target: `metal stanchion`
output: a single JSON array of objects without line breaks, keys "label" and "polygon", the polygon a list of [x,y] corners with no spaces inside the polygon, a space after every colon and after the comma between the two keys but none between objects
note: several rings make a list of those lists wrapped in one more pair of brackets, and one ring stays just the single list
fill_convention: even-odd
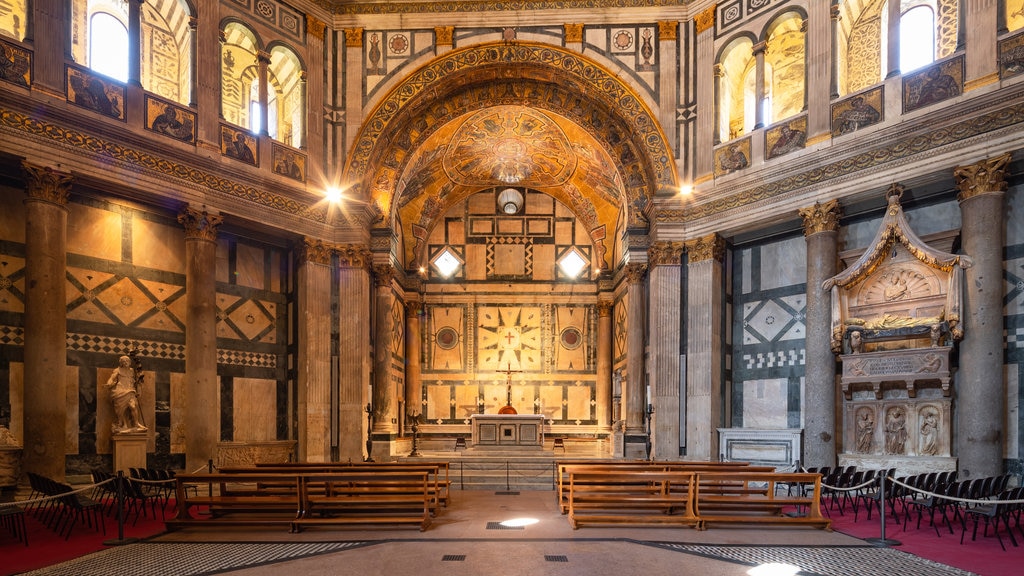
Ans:
[{"label": "metal stanchion", "polygon": [[122,545],[137,542],[138,538],[126,538],[124,535],[124,526],[125,522],[124,515],[124,485],[125,479],[123,471],[118,471],[116,479],[116,499],[118,511],[118,538],[104,541],[103,544],[111,546]]},{"label": "metal stanchion", "polygon": [[886,474],[882,473],[879,477],[879,494],[880,538],[869,538],[864,540],[878,547],[899,546],[902,542],[892,539],[886,539],[886,497],[887,492],[886,487]]}]

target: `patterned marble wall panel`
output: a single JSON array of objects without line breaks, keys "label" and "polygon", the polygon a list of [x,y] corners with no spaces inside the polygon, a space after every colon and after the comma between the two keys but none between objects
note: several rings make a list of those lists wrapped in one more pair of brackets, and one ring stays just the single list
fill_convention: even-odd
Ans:
[{"label": "patterned marble wall panel", "polygon": [[566,419],[580,423],[593,420],[592,401],[593,389],[589,386],[581,386],[573,385],[566,388],[566,408],[567,410]]},{"label": "patterned marble wall panel", "polygon": [[140,214],[136,214],[132,221],[132,236],[131,241],[133,261],[138,266],[160,269],[179,274],[185,274],[184,249],[184,229],[179,225],[172,225],[162,222],[154,221]]},{"label": "patterned marble wall panel", "polygon": [[26,196],[24,191],[0,185],[0,240],[21,244],[25,242],[25,213],[24,200]]},{"label": "patterned marble wall panel", "polygon": [[618,65],[618,72],[628,75],[640,86],[644,88],[647,96],[656,101],[658,100],[657,85],[659,75],[657,63],[660,56],[658,51],[657,26],[653,25],[601,25],[587,26],[584,30],[584,51],[599,53],[613,64]]},{"label": "patterned marble wall panel", "polygon": [[481,400],[481,394],[479,388],[476,384],[455,385],[454,387],[455,399],[454,410],[455,408],[454,419],[468,422],[469,417],[473,414],[479,413],[479,407]]},{"label": "patterned marble wall panel", "polygon": [[460,372],[464,369],[466,344],[463,339],[465,331],[465,309],[460,306],[430,306],[429,311],[429,339],[432,344],[429,348],[429,358],[425,372]]},{"label": "patterned marble wall panel", "polygon": [[[1008,471],[1018,474],[1024,473],[1024,429],[1020,407],[1024,397],[1024,325],[1024,219],[1010,216],[1007,220],[1004,272],[1004,324],[1006,332],[1005,366],[1007,398],[1006,456],[1009,460]],[[1007,213],[1011,215],[1024,213],[1024,184],[1016,184],[1008,189],[1005,198]]]},{"label": "patterned marble wall panel", "polygon": [[556,316],[555,333],[557,345],[555,349],[555,371],[559,373],[588,370],[587,359],[588,348],[585,344],[589,340],[587,317],[588,308],[580,306],[559,306],[556,310]]},{"label": "patterned marble wall panel", "polygon": [[266,269],[264,260],[265,256],[264,250],[239,242],[236,247],[234,278],[237,285],[260,289],[265,287],[266,281],[265,277]]},{"label": "patterned marble wall panel", "polygon": [[[9,430],[24,446],[24,428],[23,424],[24,404],[24,364],[20,362],[10,362],[7,366],[7,384],[9,403],[8,411],[9,419]],[[0,400],[0,406],[3,406],[3,400]]]},{"label": "patterned marble wall panel", "polygon": [[388,80],[401,73],[406,66],[415,64],[420,56],[432,53],[434,49],[434,30],[369,30],[364,33],[363,52],[365,70],[364,75],[367,100],[371,99]]},{"label": "patterned marble wall panel", "polygon": [[451,419],[451,387],[447,384],[436,384],[426,386],[427,396],[427,407],[426,416],[429,421],[439,421]]},{"label": "patterned marble wall panel", "polygon": [[185,415],[183,411],[172,409],[175,407],[186,406],[186,394],[185,377],[184,373],[171,373],[170,382],[170,405],[172,408],[170,412],[170,427],[169,431],[170,439],[170,452],[183,454],[185,451],[187,430],[185,424]]},{"label": "patterned marble wall panel", "polygon": [[563,401],[563,386],[543,385],[539,387],[539,401],[540,399],[539,410],[547,420],[562,420],[566,418],[566,407]]},{"label": "patterned marble wall panel", "polygon": [[[93,407],[88,404],[95,397],[87,396],[83,398],[78,385],[80,369],[75,366],[65,366],[65,400],[67,408],[67,418],[65,422],[65,449],[67,454],[75,454],[79,452],[80,444],[80,430],[83,419],[87,424],[92,421],[91,411]],[[143,407],[147,406],[147,399],[144,392],[140,400]],[[80,408],[84,403],[87,409],[84,414]],[[152,401],[152,392],[148,399]],[[94,449],[89,452],[94,453]]]},{"label": "patterned marble wall panel", "polygon": [[68,203],[67,247],[69,252],[92,257],[120,260],[124,238],[123,219],[120,211],[77,203]]},{"label": "patterned marble wall panel", "polygon": [[[8,312],[20,314],[24,312],[25,282],[25,259],[9,254],[0,254],[0,312]],[[0,344],[13,344],[21,327],[3,326],[0,329]]]},{"label": "patterned marble wall panel", "polygon": [[[256,442],[276,440],[276,416],[277,408],[275,400],[276,394],[276,381],[267,379],[243,378],[234,378],[233,383],[233,400],[232,404],[234,428],[233,440],[237,442]],[[329,422],[322,422],[321,425],[329,425]]]},{"label": "patterned marble wall panel", "polygon": [[743,389],[743,419],[744,427],[774,429],[787,427],[788,378],[769,378],[757,380],[748,380],[742,383]]},{"label": "patterned marble wall panel", "polygon": [[779,264],[786,263],[782,265],[767,265],[761,267],[761,289],[768,290],[802,284],[806,282],[806,244],[804,238],[800,236],[774,243],[763,245],[760,249],[762,262]]}]

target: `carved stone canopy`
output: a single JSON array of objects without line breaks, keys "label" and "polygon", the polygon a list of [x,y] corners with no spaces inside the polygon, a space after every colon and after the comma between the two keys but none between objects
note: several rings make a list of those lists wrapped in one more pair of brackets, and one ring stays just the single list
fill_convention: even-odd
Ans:
[{"label": "carved stone canopy", "polygon": [[930,339],[933,346],[938,345],[947,335],[958,341],[964,335],[960,323],[962,300],[963,269],[972,265],[969,256],[946,253],[931,247],[918,237],[909,226],[899,201],[904,188],[894,184],[887,192],[888,206],[878,232],[866,251],[850,267],[823,283],[823,289],[832,291],[832,349],[837,353],[842,353],[844,340],[848,335],[857,334],[850,342],[851,353],[859,353],[864,342],[872,340]]}]

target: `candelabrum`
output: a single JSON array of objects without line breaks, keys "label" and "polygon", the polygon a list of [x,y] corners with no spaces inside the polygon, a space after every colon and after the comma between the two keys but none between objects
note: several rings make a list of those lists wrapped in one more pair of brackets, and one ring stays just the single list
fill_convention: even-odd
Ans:
[{"label": "candelabrum", "polygon": [[418,442],[419,424],[420,414],[414,414],[410,412],[408,416],[410,423],[411,421],[412,437],[412,450],[408,456],[411,457],[420,457],[417,446]]},{"label": "candelabrum", "polygon": [[369,402],[365,407],[364,410],[367,414],[368,423],[367,428],[366,451],[367,455],[365,461],[368,462],[374,462],[372,455],[372,450],[373,442],[372,438],[373,416],[372,406]]}]

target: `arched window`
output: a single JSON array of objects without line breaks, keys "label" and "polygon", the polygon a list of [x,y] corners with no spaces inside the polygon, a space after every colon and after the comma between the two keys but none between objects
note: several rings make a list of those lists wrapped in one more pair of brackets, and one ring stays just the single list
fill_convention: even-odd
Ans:
[{"label": "arched window", "polygon": [[904,12],[900,20],[900,71],[904,74],[932,63],[935,59],[935,23],[934,12],[929,6],[921,5]]},{"label": "arched window", "polygon": [[122,82],[128,82],[128,31],[126,25],[118,18],[107,12],[96,12],[89,18],[89,67],[96,72],[110,77]]},{"label": "arched window", "polygon": [[763,110],[765,125],[799,114],[805,109],[806,75],[805,54],[806,34],[803,30],[804,19],[799,13],[789,12],[779,16],[768,28],[766,36],[765,65],[765,80]]},{"label": "arched window", "polygon": [[293,51],[283,46],[276,46],[270,50],[270,61],[268,73],[268,121],[271,138],[299,149],[304,143],[305,115],[304,73],[299,59]]},{"label": "arched window", "polygon": [[0,11],[0,35],[9,37],[19,41],[24,41],[26,32],[26,24],[28,19],[27,10],[27,0],[5,0],[4,5],[4,9]]},{"label": "arched window", "polygon": [[734,40],[721,53],[718,69],[718,141],[727,141],[738,137],[753,129],[755,120],[754,80],[755,62],[753,55],[753,44],[750,38],[745,37]]},{"label": "arched window", "polygon": [[[221,59],[221,113],[225,121],[253,131],[259,131],[259,97],[258,84],[259,71],[257,61],[259,46],[256,36],[248,27],[236,22],[230,22],[224,26]],[[254,98],[257,104],[254,109],[251,104]]]}]

